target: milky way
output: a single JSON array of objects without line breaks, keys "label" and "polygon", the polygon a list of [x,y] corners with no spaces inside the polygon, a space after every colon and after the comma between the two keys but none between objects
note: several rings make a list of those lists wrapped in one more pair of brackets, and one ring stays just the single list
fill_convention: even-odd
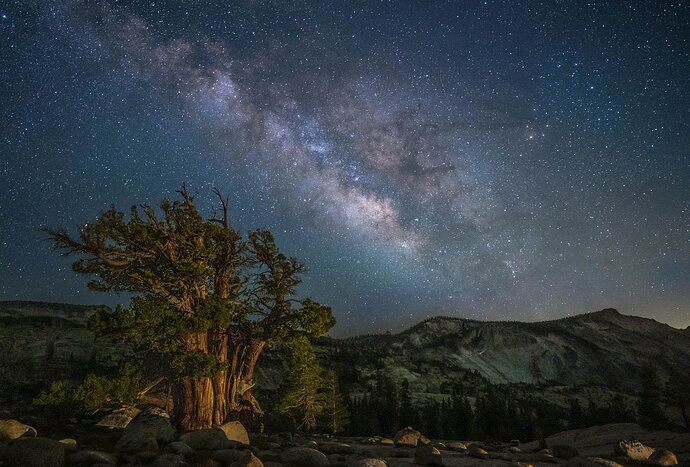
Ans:
[{"label": "milky way", "polygon": [[171,195],[183,181],[193,188],[201,205],[210,209],[212,186],[230,195],[237,228],[269,227],[285,250],[303,258],[311,269],[303,291],[334,307],[340,334],[401,328],[427,316],[438,314],[485,319],[549,319],[611,306],[681,326],[690,325],[689,160],[690,141],[689,44],[683,30],[690,18],[690,7],[677,2],[654,7],[578,1],[554,6],[533,2],[319,2],[259,1],[228,2],[18,2],[0,7],[2,39],[2,165],[0,255],[0,298],[115,304],[128,298],[92,294],[69,269],[69,262],[53,254],[39,231],[42,226],[82,224],[113,202],[122,207]]}]

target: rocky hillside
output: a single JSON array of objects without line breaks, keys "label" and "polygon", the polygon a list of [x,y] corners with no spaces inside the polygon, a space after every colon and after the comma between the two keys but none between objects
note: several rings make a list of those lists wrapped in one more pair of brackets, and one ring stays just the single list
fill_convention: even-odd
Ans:
[{"label": "rocky hillside", "polygon": [[325,339],[319,343],[330,359],[350,368],[349,379],[365,386],[373,384],[376,377],[382,373],[394,379],[406,379],[415,393],[449,393],[454,382],[470,380],[478,375],[493,383],[524,383],[542,386],[569,385],[593,385],[629,392],[636,390],[641,367],[656,366],[661,378],[665,378],[669,368],[674,367],[690,373],[690,336],[686,330],[676,329],[651,319],[623,315],[612,308],[558,320],[532,323],[514,322],[489,322],[443,317],[432,318],[398,334],[360,336],[343,340]]},{"label": "rocky hillside", "polygon": [[[506,322],[489,322],[443,317],[432,318],[398,334],[370,335],[344,339],[323,338],[316,345],[325,365],[335,365],[354,391],[371,389],[382,374],[397,382],[406,379],[413,394],[432,397],[441,394],[451,394],[458,385],[475,386],[487,380],[493,383],[523,383],[550,387],[583,385],[605,387],[629,393],[636,389],[640,369],[646,365],[655,366],[663,379],[671,366],[690,373],[690,331],[673,328],[653,320],[620,314],[616,310],[609,309],[563,319],[536,323]],[[31,302],[0,302],[0,381],[12,386],[37,384],[51,379],[77,377],[96,366],[105,367],[116,365],[128,351],[107,340],[97,339],[86,329],[86,322],[97,307]],[[273,356],[265,355],[258,375],[260,387],[271,390],[280,382],[280,366]]]}]

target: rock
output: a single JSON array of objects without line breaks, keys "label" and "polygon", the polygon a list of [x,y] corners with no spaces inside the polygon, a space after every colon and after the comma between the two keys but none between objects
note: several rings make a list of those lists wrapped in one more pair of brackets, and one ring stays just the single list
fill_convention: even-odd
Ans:
[{"label": "rock", "polygon": [[428,445],[424,445],[422,446],[418,446],[415,450],[415,463],[423,465],[443,465],[442,457],[440,451],[435,447]]},{"label": "rock", "polygon": [[54,440],[46,438],[36,437],[34,438],[20,438],[15,440],[5,448],[4,455],[5,465],[9,466],[34,467],[63,467],[65,464],[67,446]]},{"label": "rock", "polygon": [[447,448],[447,447],[444,443],[440,442],[433,442],[428,444],[438,449],[439,450],[446,450]]},{"label": "rock", "polygon": [[380,444],[381,439],[377,437],[369,437],[371,438],[367,438],[362,441],[362,444],[367,445],[373,445]]},{"label": "rock", "polygon": [[57,441],[67,446],[67,451],[72,451],[70,452],[76,451],[77,447],[77,442],[75,439],[71,438],[65,438]]},{"label": "rock", "polygon": [[135,407],[124,407],[114,411],[102,418],[95,426],[110,428],[111,429],[127,427],[132,420],[142,411]]},{"label": "rock", "polygon": [[0,440],[8,441],[27,436],[37,437],[37,431],[32,427],[13,419],[6,419],[4,420],[0,420]]},{"label": "rock", "polygon": [[520,442],[521,441],[513,439],[515,440],[511,440],[509,444],[511,448],[512,447],[516,447],[520,446]]},{"label": "rock", "polygon": [[379,441],[380,444],[385,445],[391,445],[391,446],[395,444],[394,440],[393,440],[389,438],[381,438]]},{"label": "rock", "polygon": [[158,444],[154,435],[153,434],[144,432],[139,430],[133,430],[129,431],[125,430],[125,431],[116,444],[114,449],[118,452],[131,453],[142,451],[154,451],[158,450]]},{"label": "rock", "polygon": [[189,466],[183,456],[177,454],[171,453],[165,453],[155,457],[149,465],[156,467],[185,467]]},{"label": "rock", "polygon": [[216,451],[212,454],[212,458],[220,462],[224,465],[229,465],[237,461],[243,460],[248,457],[251,452],[247,449],[221,449]]},{"label": "rock", "polygon": [[662,449],[657,449],[648,458],[647,462],[653,465],[664,466],[678,465],[678,461],[674,453],[668,450]]},{"label": "rock", "polygon": [[488,458],[489,453],[481,447],[475,446],[474,445],[469,447],[469,455],[476,458],[484,459]]},{"label": "rock", "polygon": [[73,466],[89,466],[95,464],[117,465],[117,458],[113,455],[106,452],[95,450],[84,450],[69,455],[66,460],[68,465]]},{"label": "rock", "polygon": [[363,459],[356,460],[350,463],[347,467],[387,467],[387,463],[384,460],[376,458],[367,458]]},{"label": "rock", "polygon": [[210,428],[201,430],[191,431],[183,434],[179,437],[179,441],[184,443],[196,450],[215,450],[226,449],[230,447],[230,443],[226,436],[224,431],[219,428]]},{"label": "rock", "polygon": [[264,463],[264,467],[283,467],[283,464],[279,462],[271,461]]},{"label": "rock", "polygon": [[578,450],[573,446],[561,444],[550,446],[551,454],[555,457],[563,459],[568,459],[579,456]]},{"label": "rock", "polygon": [[289,467],[314,467],[329,466],[329,459],[322,453],[314,449],[302,447],[294,447],[286,450],[281,453],[280,459],[283,464]]},{"label": "rock", "polygon": [[248,456],[231,464],[230,463],[230,467],[265,467],[261,460],[256,457],[250,450]]},{"label": "rock", "polygon": [[271,450],[280,449],[281,445],[278,443],[266,440],[255,440],[257,441],[252,441],[250,442],[251,446],[258,448],[256,449],[267,450]]},{"label": "rock", "polygon": [[654,449],[645,445],[638,441],[621,441],[614,446],[614,454],[617,455],[622,456],[630,460],[639,461],[646,461],[654,451]]},{"label": "rock", "polygon": [[573,457],[564,464],[563,463],[564,467],[598,467],[602,465],[610,467],[623,467],[622,465],[616,462],[601,458],[593,458],[577,457]]},{"label": "rock", "polygon": [[306,448],[317,449],[318,447],[318,443],[315,441],[311,440],[309,441],[308,441],[303,444],[302,443],[302,447],[308,447]]},{"label": "rock", "polygon": [[183,442],[175,441],[170,443],[165,447],[165,451],[171,453],[181,455],[187,457],[192,455],[196,451],[189,446]]},{"label": "rock", "polygon": [[393,439],[395,446],[401,446],[414,447],[418,444],[421,437],[421,433],[411,427],[407,427],[398,431],[395,435]]},{"label": "rock", "polygon": [[220,426],[220,428],[225,434],[228,440],[235,441],[244,445],[249,445],[250,443],[249,437],[247,432],[244,426],[238,421],[231,421]]},{"label": "rock", "polygon": [[467,446],[464,443],[457,441],[453,441],[446,443],[447,448],[453,451],[463,452],[468,450]]},{"label": "rock", "polygon": [[520,448],[516,446],[510,446],[509,448],[509,452],[513,454],[517,454],[522,452]]},{"label": "rock", "polygon": [[350,445],[343,443],[323,443],[318,446],[319,450],[325,454],[352,454],[356,452],[356,449]]},{"label": "rock", "polygon": [[124,431],[135,430],[153,434],[159,444],[166,444],[174,440],[176,432],[171,424],[169,415],[163,410],[157,407],[150,407],[141,412],[130,422]]}]

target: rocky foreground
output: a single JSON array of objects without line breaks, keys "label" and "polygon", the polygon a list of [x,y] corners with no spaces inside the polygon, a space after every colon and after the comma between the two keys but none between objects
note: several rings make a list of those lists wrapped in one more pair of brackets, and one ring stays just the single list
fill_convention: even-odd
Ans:
[{"label": "rocky foreground", "polygon": [[464,466],[547,466],[690,465],[690,433],[649,432],[634,424],[614,424],[564,432],[540,441],[521,443],[516,440],[509,443],[485,443],[469,441],[431,440],[410,427],[402,429],[392,438],[377,437],[363,438],[315,436],[300,436],[289,433],[270,435],[261,434],[249,435],[240,422],[230,422],[220,427],[184,433],[175,433],[165,412],[153,407],[135,415],[124,411],[113,414],[81,434],[83,439],[45,437],[33,427],[12,419],[0,420],[0,465],[23,467],[101,466],[110,465],[146,465],[164,467],[182,466],[285,467],[355,466],[370,467],[429,465]]}]

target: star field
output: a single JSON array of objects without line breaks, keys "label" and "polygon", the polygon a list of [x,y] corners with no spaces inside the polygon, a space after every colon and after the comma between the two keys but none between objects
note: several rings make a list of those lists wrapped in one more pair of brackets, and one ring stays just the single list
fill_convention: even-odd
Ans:
[{"label": "star field", "polygon": [[85,1],[11,2],[0,5],[0,177],[0,298],[111,304],[126,302],[128,297],[90,293],[65,259],[52,252],[40,229],[46,226],[83,224],[114,202],[120,207],[173,195],[183,181],[193,188],[202,207],[211,208],[213,186],[230,195],[236,226],[243,230],[265,227],[274,231],[283,249],[302,258],[310,268],[303,292],[334,308],[337,335],[398,329],[435,314],[484,319],[543,320],[610,307],[684,327],[690,325],[690,64],[690,6],[684,2],[610,2],[296,1],[248,0],[235,2]]}]

